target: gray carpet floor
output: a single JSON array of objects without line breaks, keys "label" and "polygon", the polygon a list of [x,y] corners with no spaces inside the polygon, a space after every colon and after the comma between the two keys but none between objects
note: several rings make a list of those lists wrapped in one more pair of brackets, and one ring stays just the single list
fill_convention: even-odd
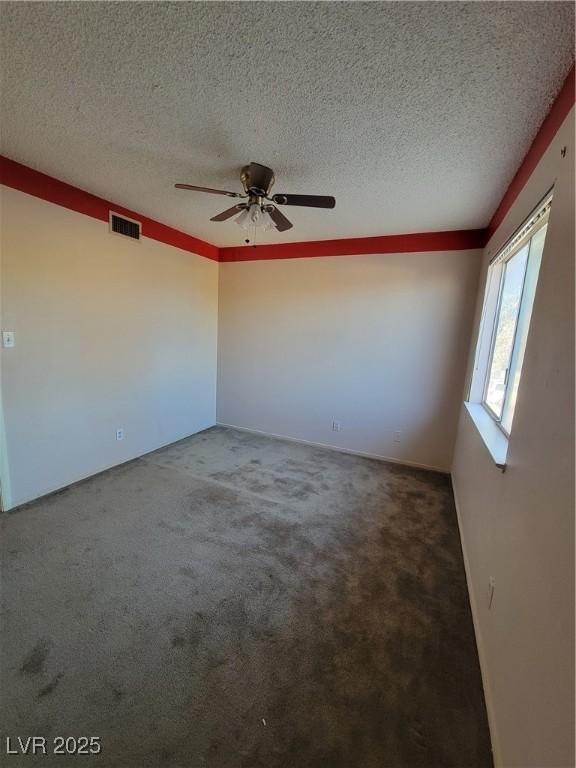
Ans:
[{"label": "gray carpet floor", "polygon": [[103,753],[90,757],[9,757],[5,764],[18,766],[86,764],[90,766],[206,768],[460,768],[492,766],[484,703],[451,487],[447,476],[217,427],[0,516],[2,544],[2,736],[44,735],[50,747],[55,736],[100,736]]}]

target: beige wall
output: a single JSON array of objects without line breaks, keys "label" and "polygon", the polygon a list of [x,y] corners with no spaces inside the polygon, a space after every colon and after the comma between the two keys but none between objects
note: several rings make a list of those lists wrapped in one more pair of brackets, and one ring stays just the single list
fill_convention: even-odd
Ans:
[{"label": "beige wall", "polygon": [[[504,475],[495,468],[481,439],[465,411],[461,411],[453,471],[467,569],[497,765],[542,768],[574,765],[574,244],[574,115],[573,110],[485,251],[477,314],[480,310],[488,261],[554,183],[555,192],[538,284],[508,454],[508,466]],[[487,590],[490,576],[496,580],[492,609],[488,611]],[[561,157],[561,147],[568,146],[567,157]]]},{"label": "beige wall", "polygon": [[[480,251],[350,256],[220,264],[218,422],[446,470],[450,467],[477,286]],[[333,420],[342,422],[342,432],[332,431]],[[401,443],[394,442],[394,431],[401,431]]]},{"label": "beige wall", "polygon": [[[2,329],[16,331],[16,348],[2,350],[2,392],[8,463],[3,473],[4,506],[13,506],[208,427],[215,423],[218,263],[145,238],[139,244],[109,233],[107,224],[3,186],[1,195]],[[124,428],[124,441],[116,441],[116,428]]]}]

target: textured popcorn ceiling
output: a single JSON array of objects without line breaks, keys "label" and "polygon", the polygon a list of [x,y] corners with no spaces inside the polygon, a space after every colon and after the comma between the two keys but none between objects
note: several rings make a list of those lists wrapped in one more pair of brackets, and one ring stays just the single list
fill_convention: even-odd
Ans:
[{"label": "textured popcorn ceiling", "polygon": [[214,224],[208,219],[228,206],[229,199],[173,190],[176,181],[240,190],[238,169],[250,159],[272,166],[277,174],[276,192],[335,194],[336,211],[283,208],[295,225],[289,232],[262,235],[261,243],[478,227],[486,225],[563,82],[572,62],[574,12],[572,2],[302,3],[298,2],[56,3],[0,3],[2,31],[2,154],[221,246],[242,244],[244,233],[232,222]]}]

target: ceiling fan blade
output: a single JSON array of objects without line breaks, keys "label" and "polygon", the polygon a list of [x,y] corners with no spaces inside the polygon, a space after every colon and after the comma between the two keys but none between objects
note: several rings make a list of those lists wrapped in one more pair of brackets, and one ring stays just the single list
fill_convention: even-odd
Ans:
[{"label": "ceiling fan blade", "polygon": [[289,229],[293,226],[291,222],[274,206],[267,206],[266,209],[273,221],[277,230],[281,232],[285,231]]},{"label": "ceiling fan blade", "polygon": [[242,210],[246,208],[246,204],[238,204],[226,210],[215,216],[210,219],[212,221],[219,222],[224,221],[239,213]]},{"label": "ceiling fan blade", "polygon": [[290,205],[310,207],[332,209],[334,208],[336,202],[334,197],[330,196],[305,195],[291,194],[276,194],[272,196],[272,200],[277,204],[284,205]]},{"label": "ceiling fan blade", "polygon": [[186,184],[176,183],[175,188],[209,193],[223,195],[231,197],[243,197],[243,194],[228,191],[220,190],[198,186]]}]

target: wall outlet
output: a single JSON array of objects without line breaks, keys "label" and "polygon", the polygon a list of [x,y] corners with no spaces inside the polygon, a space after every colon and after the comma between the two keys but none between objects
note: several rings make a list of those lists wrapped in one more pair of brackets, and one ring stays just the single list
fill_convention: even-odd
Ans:
[{"label": "wall outlet", "polygon": [[2,331],[2,346],[5,348],[11,348],[15,346],[15,335],[13,331]]},{"label": "wall outlet", "polygon": [[116,440],[119,441],[123,440],[124,438],[124,430],[122,429],[117,429],[116,432]]},{"label": "wall outlet", "polygon": [[333,421],[332,424],[332,431],[338,432],[342,431],[342,423],[338,421]]},{"label": "wall outlet", "polygon": [[401,441],[401,432],[400,430],[396,430],[393,434],[393,442],[396,443],[400,443]]},{"label": "wall outlet", "polygon": [[489,577],[487,598],[488,602],[488,609],[490,610],[492,606],[494,596],[495,586],[495,577]]}]

